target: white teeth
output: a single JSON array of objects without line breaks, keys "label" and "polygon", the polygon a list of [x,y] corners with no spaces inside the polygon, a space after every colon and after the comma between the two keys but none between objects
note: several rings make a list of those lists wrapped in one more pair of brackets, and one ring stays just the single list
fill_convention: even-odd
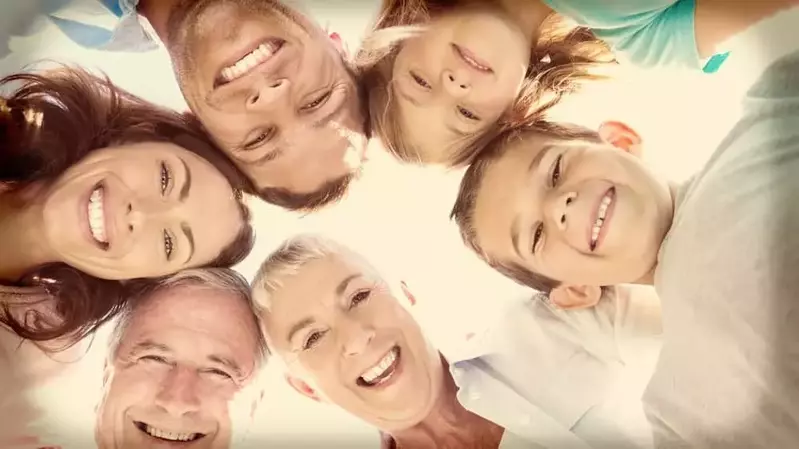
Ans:
[{"label": "white teeth", "polygon": [[97,187],[92,193],[90,197],[87,209],[88,218],[90,230],[92,235],[95,240],[101,243],[108,243],[106,231],[104,211],[104,192],[102,187]]},{"label": "white teeth", "polygon": [[597,240],[606,216],[607,210],[612,200],[609,192],[602,200],[598,211],[598,215],[596,220],[592,228],[591,241],[592,246],[595,245]]},{"label": "white teeth", "polygon": [[363,373],[360,377],[367,383],[371,383],[385,374],[395,361],[397,356],[397,349],[395,347],[374,366]]},{"label": "white teeth", "polygon": [[227,67],[222,70],[221,74],[224,80],[228,82],[238,78],[247,73],[255,67],[269,59],[273,55],[277,48],[275,44],[270,42],[262,44],[250,53],[246,55],[233,65]]},{"label": "white teeth", "polygon": [[166,440],[175,441],[191,441],[195,439],[198,434],[194,433],[180,433],[170,432],[158,429],[148,425],[145,425],[145,431],[150,435],[154,437]]}]

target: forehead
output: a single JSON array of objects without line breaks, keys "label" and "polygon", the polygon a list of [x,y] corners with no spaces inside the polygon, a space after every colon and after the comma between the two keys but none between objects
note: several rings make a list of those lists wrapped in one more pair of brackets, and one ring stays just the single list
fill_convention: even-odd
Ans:
[{"label": "forehead", "polygon": [[527,181],[533,172],[539,169],[547,154],[558,149],[562,143],[549,137],[529,133],[510,140],[504,144],[507,146],[503,154],[486,167],[479,184],[474,207],[474,228],[483,249],[487,251],[499,245],[510,242],[510,229],[516,213],[520,195],[530,195],[524,200],[531,205],[535,202],[534,193],[529,191]]},{"label": "forehead", "polygon": [[248,342],[254,344],[256,328],[254,314],[245,302],[230,293],[197,286],[181,286],[157,292],[133,312],[123,338],[123,343],[128,342],[133,344],[142,339],[150,339],[156,341],[160,339],[169,339],[176,333],[181,333],[185,340],[187,334],[234,342],[238,345],[244,345]]}]

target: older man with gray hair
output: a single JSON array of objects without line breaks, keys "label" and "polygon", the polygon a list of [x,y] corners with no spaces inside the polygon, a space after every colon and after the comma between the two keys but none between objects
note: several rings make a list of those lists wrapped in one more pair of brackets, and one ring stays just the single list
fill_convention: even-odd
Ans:
[{"label": "older man with gray hair", "polygon": [[163,447],[190,442],[193,448],[228,448],[232,435],[229,405],[236,395],[249,385],[266,359],[267,351],[258,323],[247,283],[238,273],[225,269],[197,269],[182,272],[139,290],[120,314],[111,336],[104,376],[104,395],[97,414],[95,437],[99,449]]}]

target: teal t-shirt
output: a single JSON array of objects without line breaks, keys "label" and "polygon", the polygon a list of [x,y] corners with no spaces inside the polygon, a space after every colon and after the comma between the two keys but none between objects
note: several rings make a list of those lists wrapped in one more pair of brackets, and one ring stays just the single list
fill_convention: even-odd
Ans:
[{"label": "teal t-shirt", "polygon": [[727,53],[714,55],[703,65],[696,46],[694,22],[695,0],[543,0],[555,11],[574,20],[581,25],[591,28],[596,36],[610,44],[614,50],[622,54],[634,64],[644,67],[672,66],[702,69],[707,73],[716,72],[727,57]]}]

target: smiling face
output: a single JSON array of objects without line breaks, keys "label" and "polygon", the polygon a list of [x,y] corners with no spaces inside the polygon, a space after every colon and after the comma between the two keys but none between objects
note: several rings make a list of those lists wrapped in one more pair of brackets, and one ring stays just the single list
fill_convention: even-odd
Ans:
[{"label": "smiling face", "polygon": [[[491,259],[504,264],[515,263],[528,270],[568,285],[605,286],[638,281],[653,268],[662,241],[671,224],[673,206],[668,185],[661,181],[634,156],[618,147],[609,144],[580,141],[565,141],[530,132],[512,141],[504,154],[487,168],[477,194],[473,224],[480,247]],[[627,148],[633,148],[638,137],[626,128],[605,129],[612,134],[620,132],[628,136],[612,140]]]},{"label": "smiling face", "polygon": [[183,448],[191,441],[191,448],[228,448],[232,430],[227,405],[252,377],[256,368],[257,328],[252,314],[245,303],[235,296],[194,286],[185,286],[157,293],[135,311],[121,336],[120,344],[108,369],[105,397],[98,411],[96,438],[99,449]]},{"label": "smiling face", "polygon": [[299,193],[314,192],[327,182],[352,173],[360,166],[366,141],[363,132],[364,121],[354,80],[347,70],[338,47],[317,25],[293,13],[290,18],[278,10],[285,8],[269,1],[245,1],[198,0],[180,2],[170,16],[168,45],[182,90],[189,106],[220,146],[254,182],[259,188],[276,187]]},{"label": "smiling face", "polygon": [[117,146],[95,151],[65,172],[47,192],[43,210],[46,238],[59,260],[97,277],[116,280],[166,275],[186,268],[201,266],[212,261],[231,243],[244,224],[239,205],[226,178],[207,161],[183,148],[170,143],[149,142]]},{"label": "smiling face", "polygon": [[438,395],[443,376],[439,354],[424,337],[417,323],[392,295],[387,285],[355,255],[343,254],[313,261],[303,267],[299,273],[282,280],[283,284],[270,300],[270,311],[266,315],[264,325],[274,349],[286,360],[292,373],[304,380],[324,399],[385,431],[399,430],[411,427],[426,417]]},{"label": "smiling face", "polygon": [[517,96],[529,62],[530,43],[518,25],[502,12],[487,8],[449,14],[431,21],[422,35],[404,41],[393,66],[392,87],[399,114],[400,125],[410,145],[418,150],[421,161],[436,163],[445,161],[455,150],[493,125],[511,105]]}]

